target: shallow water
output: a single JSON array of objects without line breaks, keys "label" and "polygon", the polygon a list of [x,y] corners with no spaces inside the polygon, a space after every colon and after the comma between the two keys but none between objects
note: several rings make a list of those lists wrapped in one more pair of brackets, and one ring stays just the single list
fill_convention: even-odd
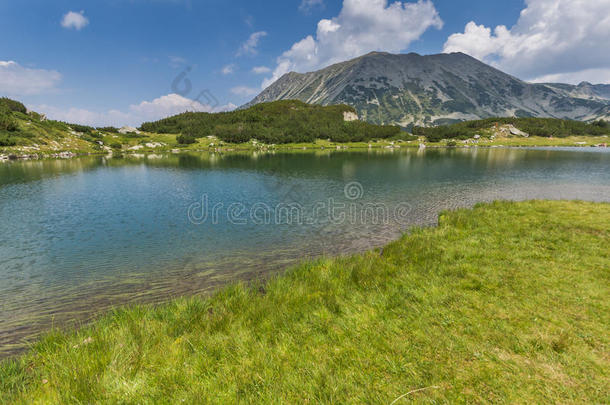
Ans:
[{"label": "shallow water", "polygon": [[470,206],[477,202],[499,199],[577,199],[610,202],[610,154],[607,149],[464,149],[254,154],[189,154],[116,158],[92,157],[68,160],[13,162],[0,165],[0,356],[21,350],[29,339],[54,325],[61,326],[86,320],[110,307],[131,302],[159,302],[178,295],[202,293],[232,280],[264,277],[304,258],[360,251],[385,244],[414,225],[434,225],[439,210]]}]

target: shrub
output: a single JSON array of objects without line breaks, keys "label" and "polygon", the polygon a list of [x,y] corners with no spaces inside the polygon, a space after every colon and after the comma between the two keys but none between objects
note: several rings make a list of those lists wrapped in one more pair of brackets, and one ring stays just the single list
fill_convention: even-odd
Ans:
[{"label": "shrub", "polygon": [[18,128],[16,120],[14,119],[10,110],[5,106],[0,105],[0,130],[12,132],[17,130]]},{"label": "shrub", "polygon": [[99,131],[107,132],[112,133],[118,133],[119,131],[119,129],[115,127],[109,126],[107,127],[97,127],[96,129]]},{"label": "shrub", "polygon": [[92,133],[94,130],[94,128],[89,126],[76,124],[68,124],[74,131],[82,133]]},{"label": "shrub", "polygon": [[1,97],[3,98],[0,98],[0,105],[4,106],[5,107],[9,110],[15,112],[20,112],[24,114],[28,113],[27,112],[27,108],[20,102],[5,97]]},{"label": "shrub", "polygon": [[122,144],[118,142],[114,142],[109,145],[109,146],[114,149],[120,149],[122,148]]},{"label": "shrub", "polygon": [[185,135],[178,135],[176,139],[178,143],[179,144],[184,145],[193,144],[197,141],[196,140],[193,136]]},{"label": "shrub", "polygon": [[15,139],[7,135],[0,135],[0,146],[15,146],[16,144],[16,143]]}]

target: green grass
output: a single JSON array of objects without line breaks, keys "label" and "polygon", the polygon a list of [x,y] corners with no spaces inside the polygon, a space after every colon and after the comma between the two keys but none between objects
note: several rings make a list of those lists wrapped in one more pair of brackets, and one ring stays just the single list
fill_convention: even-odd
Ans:
[{"label": "green grass", "polygon": [[34,346],[26,355],[0,364],[0,397],[7,402],[26,403],[380,403],[405,402],[604,403],[610,402],[610,256],[610,208],[608,204],[533,201],[521,203],[499,202],[441,214],[437,228],[419,229],[382,249],[353,256],[305,263],[263,284],[230,286],[209,297],[181,298],[165,305],[121,308],[77,332],[53,332]]},{"label": "green grass", "polygon": [[494,146],[499,147],[503,146],[512,147],[543,147],[547,146],[560,147],[590,147],[605,143],[610,143],[609,137],[599,136],[572,136],[560,138],[552,138],[533,136],[527,138],[516,136],[515,137],[495,138],[497,139],[481,138],[476,144],[458,140],[446,140],[436,143],[425,143],[429,146],[446,146],[448,142],[454,141],[459,148],[466,145],[472,146],[475,145],[482,147],[489,147]]}]

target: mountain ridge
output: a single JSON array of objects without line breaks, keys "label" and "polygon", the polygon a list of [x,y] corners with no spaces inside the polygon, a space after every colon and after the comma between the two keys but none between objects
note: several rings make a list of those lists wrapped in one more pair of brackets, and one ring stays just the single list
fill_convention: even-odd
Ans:
[{"label": "mountain ridge", "polygon": [[437,125],[461,121],[502,116],[559,118],[586,121],[610,118],[610,85],[595,85],[585,82],[578,85],[555,83],[528,83],[499,70],[463,53],[420,55],[415,53],[397,54],[382,52],[372,52],[350,60],[334,64],[320,70],[306,73],[289,72],[280,78],[243,107],[247,107],[263,102],[291,99],[322,105],[345,104],[353,106],[363,120],[377,124],[397,124],[405,127],[413,125]]}]

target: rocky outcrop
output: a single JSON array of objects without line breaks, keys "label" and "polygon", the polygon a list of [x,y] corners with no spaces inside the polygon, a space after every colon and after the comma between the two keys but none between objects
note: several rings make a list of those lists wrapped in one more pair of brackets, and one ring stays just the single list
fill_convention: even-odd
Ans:
[{"label": "rocky outcrop", "polygon": [[345,111],[343,114],[344,121],[348,122],[360,120],[357,114],[352,112]]},{"label": "rocky outcrop", "polygon": [[140,134],[140,131],[133,127],[127,126],[123,126],[117,131],[122,134],[126,134],[131,133]]}]

